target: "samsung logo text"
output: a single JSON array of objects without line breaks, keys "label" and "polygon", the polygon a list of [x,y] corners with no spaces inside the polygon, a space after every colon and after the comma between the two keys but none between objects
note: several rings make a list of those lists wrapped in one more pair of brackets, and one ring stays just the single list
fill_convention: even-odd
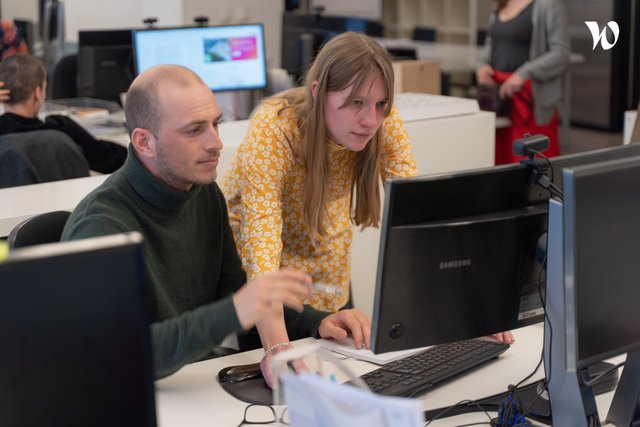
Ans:
[{"label": "samsung logo text", "polygon": [[444,261],[439,263],[439,270],[467,267],[471,266],[471,259],[459,259],[461,260]]}]

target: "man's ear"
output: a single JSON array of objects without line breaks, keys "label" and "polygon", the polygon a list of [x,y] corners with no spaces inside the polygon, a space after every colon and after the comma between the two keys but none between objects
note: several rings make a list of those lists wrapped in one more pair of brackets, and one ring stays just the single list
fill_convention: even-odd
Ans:
[{"label": "man's ear", "polygon": [[311,92],[314,100],[316,99],[318,91],[319,84],[318,80],[314,80],[311,84]]},{"label": "man's ear", "polygon": [[44,84],[40,86],[36,86],[34,90],[33,95],[35,101],[39,101],[40,103],[44,103],[45,99],[45,94],[46,88],[45,84]]},{"label": "man's ear", "polygon": [[157,151],[157,141],[154,135],[149,130],[142,128],[135,128],[131,135],[131,141],[137,154],[142,158],[152,158],[156,157]]}]

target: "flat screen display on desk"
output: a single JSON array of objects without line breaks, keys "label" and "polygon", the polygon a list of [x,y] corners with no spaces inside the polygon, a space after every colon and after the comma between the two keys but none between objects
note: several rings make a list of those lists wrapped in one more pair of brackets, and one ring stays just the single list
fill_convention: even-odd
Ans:
[{"label": "flat screen display on desk", "polygon": [[261,89],[267,86],[264,33],[262,24],[244,24],[227,26],[169,28],[140,30],[133,33],[133,40],[136,75],[151,67],[160,64],[174,64],[184,66],[194,71],[214,91]]}]

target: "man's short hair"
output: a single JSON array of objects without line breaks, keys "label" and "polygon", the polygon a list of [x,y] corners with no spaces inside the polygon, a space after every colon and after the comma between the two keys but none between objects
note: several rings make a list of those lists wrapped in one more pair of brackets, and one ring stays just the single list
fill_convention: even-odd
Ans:
[{"label": "man's short hair", "polygon": [[5,102],[12,105],[23,102],[29,98],[37,87],[43,87],[46,77],[46,71],[42,61],[32,56],[23,54],[16,54],[3,59],[0,63],[0,81],[4,82],[4,88],[10,90],[10,100]]},{"label": "man's short hair", "polygon": [[127,128],[130,136],[135,128],[148,129],[156,138],[160,127],[161,113],[159,105],[160,86],[168,82],[186,87],[192,84],[200,84],[206,87],[205,83],[190,69],[176,65],[159,65],[144,71],[131,85],[127,93],[124,109]]}]

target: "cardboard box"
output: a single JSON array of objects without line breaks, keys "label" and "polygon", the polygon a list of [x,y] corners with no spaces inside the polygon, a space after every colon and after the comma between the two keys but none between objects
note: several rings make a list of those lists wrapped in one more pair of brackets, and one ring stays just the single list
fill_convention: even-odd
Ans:
[{"label": "cardboard box", "polygon": [[394,88],[395,92],[414,92],[441,95],[441,76],[439,64],[438,62],[423,60],[403,60],[392,62],[395,76],[395,81]]}]

